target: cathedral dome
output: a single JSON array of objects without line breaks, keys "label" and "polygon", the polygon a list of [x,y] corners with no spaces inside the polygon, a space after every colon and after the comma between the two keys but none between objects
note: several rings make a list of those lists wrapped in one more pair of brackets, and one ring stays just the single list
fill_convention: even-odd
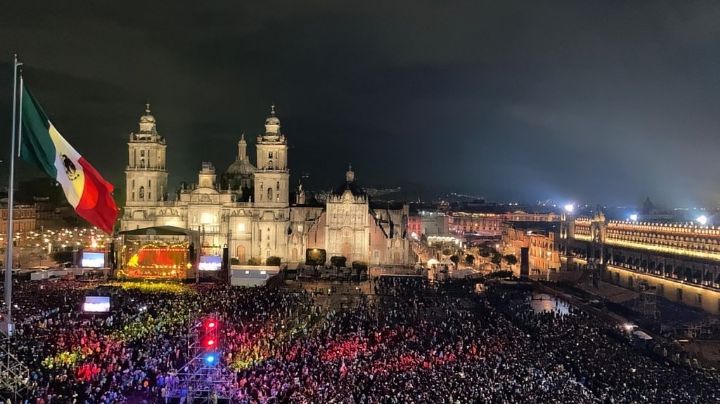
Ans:
[{"label": "cathedral dome", "polygon": [[246,159],[242,160],[237,160],[231,164],[230,164],[225,173],[232,176],[237,175],[251,175],[255,173],[256,167]]},{"label": "cathedral dome", "polygon": [[229,187],[231,189],[236,189],[245,187],[250,188],[256,168],[247,157],[246,149],[247,144],[243,133],[238,144],[238,154],[236,160],[228,167],[223,176],[225,187]]}]

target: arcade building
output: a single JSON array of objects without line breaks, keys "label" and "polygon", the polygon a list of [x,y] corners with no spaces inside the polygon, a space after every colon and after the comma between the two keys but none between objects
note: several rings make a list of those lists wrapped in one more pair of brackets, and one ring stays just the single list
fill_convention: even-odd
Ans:
[{"label": "arcade building", "polygon": [[322,205],[310,199],[300,184],[291,195],[287,140],[273,106],[265,122],[265,131],[256,137],[256,157],[254,165],[250,160],[244,135],[238,140],[236,160],[220,176],[211,162],[202,162],[196,184],[179,189],[174,198],[169,198],[166,159],[166,139],[158,132],[156,120],[148,105],[140,118],[138,131],[129,135],[126,173],[126,205],[121,217],[121,232],[141,233],[144,228],[183,229],[197,240],[197,254],[204,256],[221,256],[226,246],[231,261],[239,264],[264,263],[270,257],[279,257],[284,264],[295,265],[303,263],[308,249],[324,249],[328,260],[333,256],[344,256],[349,264],[356,260],[371,265],[401,265],[414,263],[407,235],[408,207],[404,204],[375,206],[357,182],[352,167],[348,168],[344,179]]}]

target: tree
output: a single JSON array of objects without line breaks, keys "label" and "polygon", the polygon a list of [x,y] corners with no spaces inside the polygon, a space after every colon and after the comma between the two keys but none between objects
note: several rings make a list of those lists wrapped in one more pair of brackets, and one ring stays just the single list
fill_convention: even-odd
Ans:
[{"label": "tree", "polygon": [[330,259],[331,265],[338,267],[345,267],[346,265],[347,258],[343,256],[332,256]]},{"label": "tree", "polygon": [[230,260],[231,265],[239,265],[240,263],[239,259],[235,257],[232,257]]},{"label": "tree", "polygon": [[500,265],[502,261],[502,255],[498,253],[494,253],[492,256],[491,262],[496,265]]},{"label": "tree", "polygon": [[465,256],[465,263],[470,266],[471,266],[474,264],[475,258],[472,254],[469,254]]},{"label": "tree", "polygon": [[56,251],[52,253],[52,259],[56,262],[61,264],[67,262],[72,262],[73,260],[73,252],[70,250],[62,250],[60,251]]},{"label": "tree", "polygon": [[460,260],[460,258],[456,255],[452,255],[450,258],[450,259],[455,265],[457,267]]},{"label": "tree", "polygon": [[517,259],[515,255],[511,254],[508,254],[504,256],[505,261],[511,266],[516,264],[517,263]]},{"label": "tree", "polygon": [[254,257],[250,257],[252,258],[248,259],[248,265],[260,265],[260,259]]},{"label": "tree", "polygon": [[281,263],[281,258],[277,256],[271,256],[266,259],[266,265],[271,266],[279,266]]},{"label": "tree", "polygon": [[502,270],[500,271],[496,271],[491,273],[486,276],[489,278],[505,278],[512,277],[513,275],[512,271]]},{"label": "tree", "polygon": [[360,270],[365,270],[365,272],[368,268],[368,266],[366,262],[362,261],[353,261],[352,264],[351,263],[353,269]]}]

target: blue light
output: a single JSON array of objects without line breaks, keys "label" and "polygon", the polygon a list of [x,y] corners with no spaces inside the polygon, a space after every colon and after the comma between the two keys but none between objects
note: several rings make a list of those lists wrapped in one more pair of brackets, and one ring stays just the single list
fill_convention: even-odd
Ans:
[{"label": "blue light", "polygon": [[216,358],[215,354],[208,354],[205,358],[206,363],[210,364],[214,364]]}]

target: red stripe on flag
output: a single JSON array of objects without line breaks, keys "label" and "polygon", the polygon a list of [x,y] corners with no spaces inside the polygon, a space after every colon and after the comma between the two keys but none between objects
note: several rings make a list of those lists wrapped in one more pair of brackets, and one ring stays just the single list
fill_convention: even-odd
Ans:
[{"label": "red stripe on flag", "polygon": [[113,185],[106,181],[89,162],[82,157],[77,161],[83,168],[85,179],[84,186],[81,198],[75,209],[77,214],[92,224],[101,229],[108,234],[112,234],[113,228],[117,219],[118,213],[118,209],[113,198],[112,193],[114,189]]}]

